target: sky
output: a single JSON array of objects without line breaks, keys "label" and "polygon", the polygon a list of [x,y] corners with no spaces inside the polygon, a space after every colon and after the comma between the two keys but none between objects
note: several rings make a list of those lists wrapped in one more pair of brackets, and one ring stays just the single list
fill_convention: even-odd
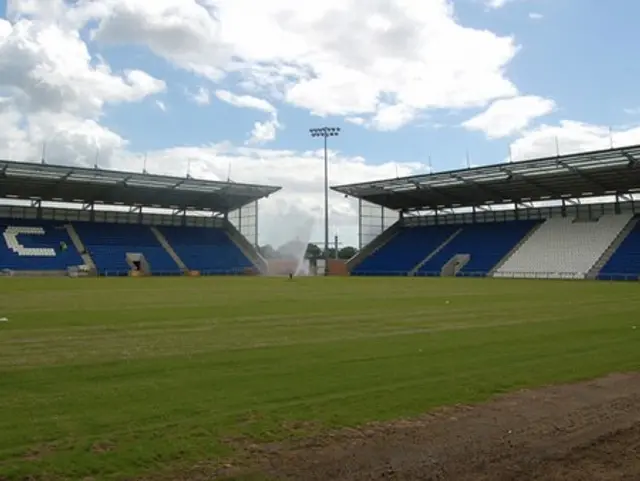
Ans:
[{"label": "sky", "polygon": [[[640,2],[585,0],[210,0],[0,0],[0,158],[38,162],[45,148],[47,163],[98,166],[140,172],[146,158],[148,172],[186,176],[188,164],[193,177],[283,186],[283,190],[260,204],[260,242],[278,245],[291,239],[305,218],[317,219],[312,240],[322,240],[323,190],[322,142],[309,136],[309,127],[341,127],[341,136],[330,139],[330,181],[332,185],[461,168],[469,162],[475,166],[556,154],[640,143],[640,62],[634,60],[636,20],[640,15]],[[357,240],[357,204],[334,193],[330,199],[330,229],[347,245]]]}]

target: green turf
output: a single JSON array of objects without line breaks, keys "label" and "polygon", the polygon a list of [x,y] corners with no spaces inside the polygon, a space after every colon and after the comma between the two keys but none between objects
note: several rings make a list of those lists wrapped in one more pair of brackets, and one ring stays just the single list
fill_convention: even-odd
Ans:
[{"label": "green turf", "polygon": [[278,279],[244,278],[157,278],[153,279],[0,279],[0,317],[9,317],[8,323],[0,323],[0,479],[23,479],[29,475],[49,479],[118,479],[177,468],[230,455],[227,439],[245,434],[263,440],[306,435],[320,429],[416,415],[441,404],[482,401],[494,394],[528,386],[575,380],[640,368],[640,283],[399,278],[395,279],[340,278]]}]

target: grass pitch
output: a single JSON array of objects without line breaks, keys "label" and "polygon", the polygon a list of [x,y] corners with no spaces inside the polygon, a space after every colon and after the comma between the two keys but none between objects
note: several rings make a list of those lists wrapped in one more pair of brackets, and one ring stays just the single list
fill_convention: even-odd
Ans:
[{"label": "grass pitch", "polygon": [[0,316],[10,320],[0,323],[0,479],[122,479],[180,469],[202,461],[234,456],[227,441],[238,436],[269,440],[308,435],[323,429],[416,415],[440,405],[480,401],[499,393],[520,388],[599,376],[609,372],[640,369],[640,284],[632,283],[399,278],[395,279],[355,278],[264,279],[260,278],[156,278],[144,279],[0,279]]}]

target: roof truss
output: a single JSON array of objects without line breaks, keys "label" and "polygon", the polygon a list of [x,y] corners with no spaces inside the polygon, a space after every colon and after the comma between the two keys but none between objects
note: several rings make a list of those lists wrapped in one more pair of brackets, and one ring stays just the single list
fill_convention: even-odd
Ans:
[{"label": "roof truss", "polygon": [[640,189],[640,145],[518,162],[513,162],[460,170],[331,187],[335,191],[395,210],[424,209],[438,209],[454,207],[467,207],[509,203],[522,204],[533,201],[563,199],[602,195],[620,195]]},{"label": "roof truss", "polygon": [[281,187],[253,184],[235,183],[147,174],[106,170],[91,168],[61,166],[20,162],[0,161],[0,197],[10,195],[20,198],[36,198],[48,200],[79,203],[122,203],[134,205],[170,208],[177,206],[184,209],[221,210],[232,210],[277,192]]}]

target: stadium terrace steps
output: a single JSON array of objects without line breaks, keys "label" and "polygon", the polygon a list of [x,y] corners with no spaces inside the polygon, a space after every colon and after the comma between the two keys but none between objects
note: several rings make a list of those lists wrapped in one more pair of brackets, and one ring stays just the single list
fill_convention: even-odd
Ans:
[{"label": "stadium terrace steps", "polygon": [[171,257],[176,264],[182,272],[188,271],[187,267],[174,250],[169,243],[162,233],[154,226],[149,226],[152,232],[160,244]]},{"label": "stadium terrace steps", "polygon": [[532,229],[504,256],[499,263],[490,270],[487,275],[492,277],[498,269],[499,270],[510,257],[536,232],[540,227],[544,223],[541,221],[536,223]]},{"label": "stadium terrace steps", "polygon": [[65,227],[70,238],[74,246],[80,255],[82,259],[84,264],[91,270],[95,272],[96,270],[96,266],[93,260],[89,254],[84,244],[78,235],[75,228],[72,224],[68,223]]},{"label": "stadium terrace steps", "polygon": [[78,251],[72,247],[72,241],[65,227],[65,223],[56,221],[16,219],[0,219],[0,270],[7,269],[12,271],[35,272],[42,271],[65,272],[69,267],[81,265],[83,261]]},{"label": "stadium terrace steps", "polygon": [[597,279],[600,272],[619,248],[624,241],[634,229],[638,222],[638,218],[632,218],[620,232],[587,274],[587,279]]},{"label": "stadium terrace steps", "polygon": [[409,274],[411,276],[415,276],[416,272],[418,272],[422,266],[428,262],[437,254],[449,243],[458,235],[462,232],[462,227],[452,234],[438,247],[433,251],[411,270]]},{"label": "stadium terrace steps", "polygon": [[426,262],[417,270],[416,275],[421,276],[440,276],[444,267],[456,256],[469,255],[469,259],[457,272],[457,276],[486,276],[521,240],[534,228],[538,221],[527,220],[515,221],[468,224],[463,225],[461,232],[442,248],[439,252]]},{"label": "stadium terrace steps", "polygon": [[83,242],[96,265],[99,274],[117,276],[128,275],[131,269],[126,259],[127,254],[136,253],[142,254],[150,267],[151,273],[155,275],[179,275],[181,271],[179,267],[159,242],[148,225],[130,224],[117,224],[78,222],[73,224]]},{"label": "stadium terrace steps", "polygon": [[546,220],[512,256],[508,258],[501,268],[496,270],[494,277],[543,277],[566,278],[584,278],[589,271],[630,220],[631,214],[605,215],[596,220],[585,220],[562,217],[554,217]]},{"label": "stadium terrace steps", "polygon": [[216,274],[241,274],[255,267],[251,261],[231,238],[226,230],[221,228],[181,227],[173,227],[163,226],[158,228],[173,248],[176,253],[190,270],[198,271],[205,275]]},{"label": "stadium terrace steps", "polygon": [[428,226],[406,227],[400,228],[396,235],[366,258],[352,271],[352,275],[372,275],[405,276],[420,262],[438,247],[456,231],[461,227],[457,225],[439,225],[437,226]]},{"label": "stadium terrace steps", "polygon": [[624,239],[608,261],[598,274],[597,278],[603,280],[636,280],[640,279],[640,218],[635,218],[633,227],[629,233]]},{"label": "stadium terrace steps", "polygon": [[225,224],[225,228],[230,238],[242,252],[253,264],[256,269],[262,274],[266,274],[268,270],[267,262],[264,258],[252,244],[242,234],[231,222],[227,221]]},{"label": "stadium terrace steps", "polygon": [[389,242],[397,235],[401,228],[401,221],[398,220],[388,228],[378,235],[373,240],[363,247],[351,258],[347,261],[346,265],[349,272],[352,272],[362,261]]}]

